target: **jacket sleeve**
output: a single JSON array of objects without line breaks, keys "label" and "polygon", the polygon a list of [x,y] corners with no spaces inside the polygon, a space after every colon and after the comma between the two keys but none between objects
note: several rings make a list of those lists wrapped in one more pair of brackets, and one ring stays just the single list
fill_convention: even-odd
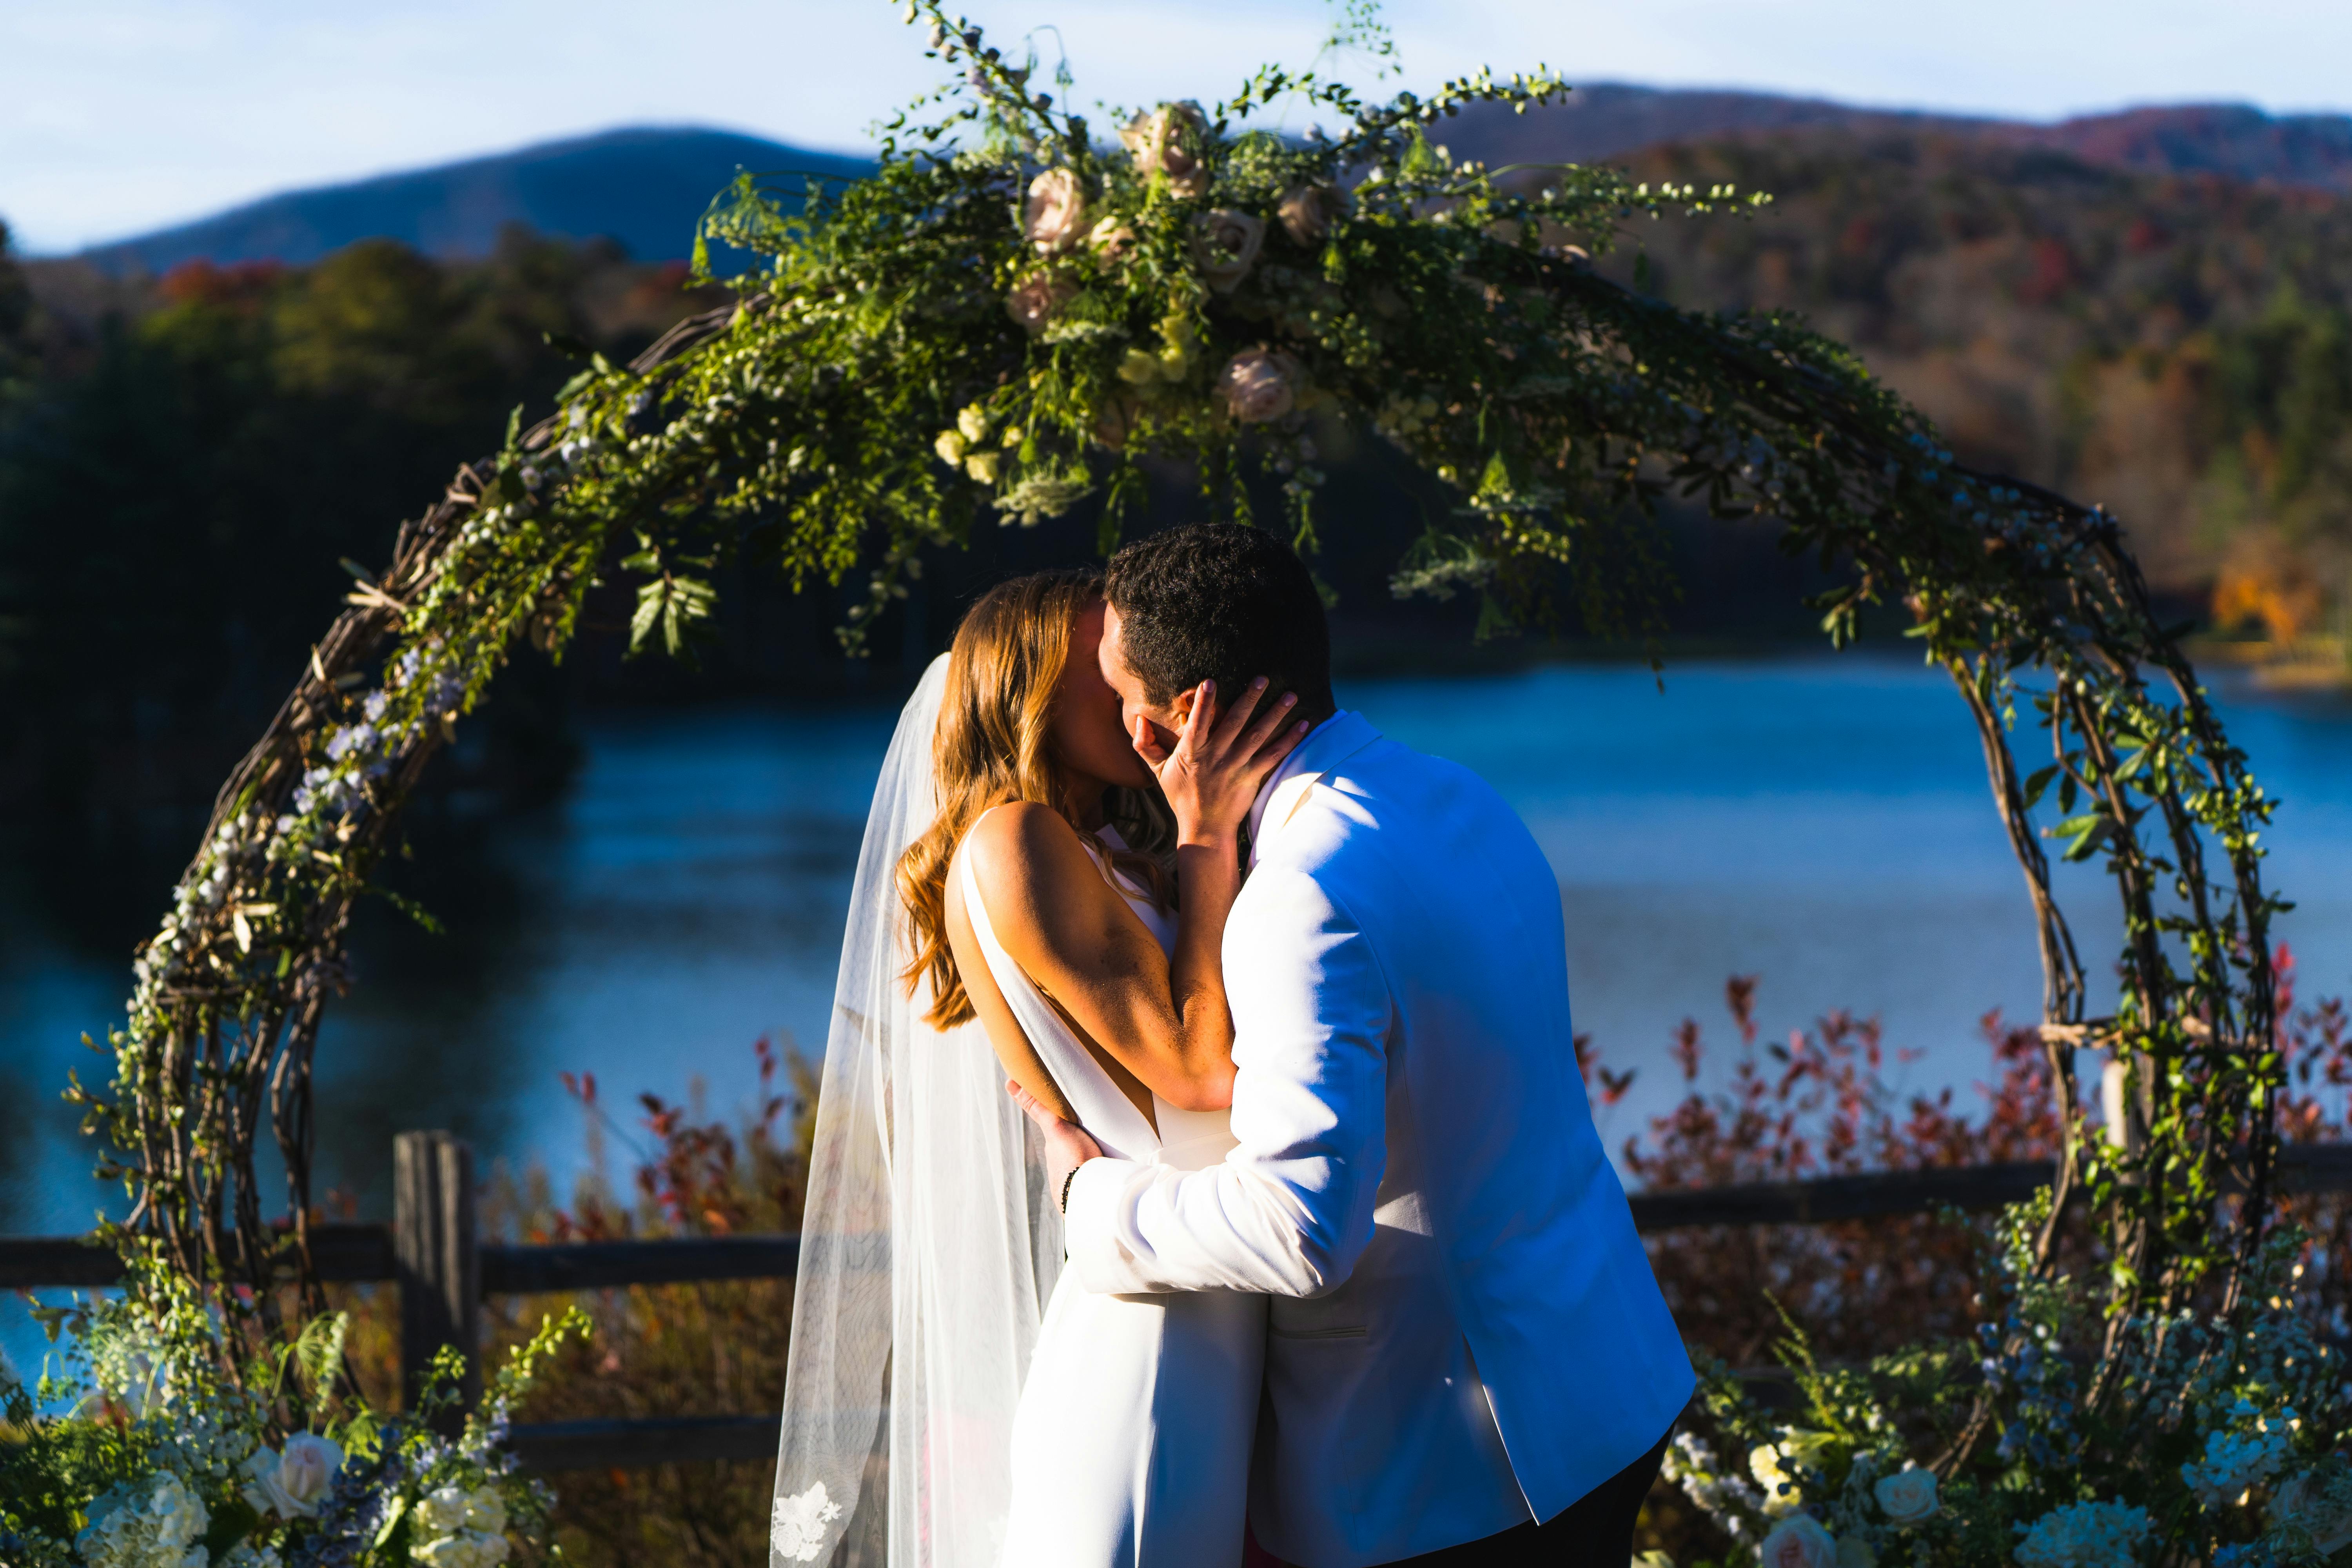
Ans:
[{"label": "jacket sleeve", "polygon": [[1147,1293],[1221,1288],[1292,1297],[1316,1296],[1344,1283],[1372,1234],[1375,1197],[1385,1163],[1387,1047],[1394,1008],[1386,975],[1362,929],[1314,878],[1297,869],[1265,863],[1255,869],[1230,918],[1223,947],[1228,994],[1237,1025],[1232,1129],[1239,1142],[1221,1164],[1192,1173],[1107,1158],[1083,1165],[1070,1187],[1066,1233],[1068,1254],[1083,1285],[1098,1293]]}]

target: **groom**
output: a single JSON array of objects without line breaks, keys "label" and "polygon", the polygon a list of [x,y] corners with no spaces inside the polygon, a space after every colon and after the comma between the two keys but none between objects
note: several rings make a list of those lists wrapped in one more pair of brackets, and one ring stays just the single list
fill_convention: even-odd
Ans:
[{"label": "groom", "polygon": [[1240,1143],[1222,1165],[1192,1173],[1104,1157],[1083,1131],[1041,1113],[1077,1278],[1097,1293],[1235,1289],[1272,1297],[1250,1514],[1257,1540],[1288,1563],[1318,1568],[1397,1563],[1624,1565],[1636,1514],[1695,1379],[1592,1123],[1572,1045],[1559,884],[1529,833],[1495,792],[1468,771],[1385,740],[1358,713],[1335,710],[1324,607],[1306,566],[1274,537],[1245,527],[1200,525],[1129,544],[1109,563],[1101,664],[1141,752],[1163,761],[1201,681],[1233,693],[1261,673],[1317,725],[1268,781],[1249,820],[1249,873],[1224,934],[1225,979],[1236,1025],[1232,1129]]}]

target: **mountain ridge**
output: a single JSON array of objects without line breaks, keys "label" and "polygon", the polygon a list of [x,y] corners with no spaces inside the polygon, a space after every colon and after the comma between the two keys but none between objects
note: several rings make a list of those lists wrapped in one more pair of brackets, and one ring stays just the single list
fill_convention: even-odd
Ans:
[{"label": "mountain ridge", "polygon": [[2096,166],[2148,174],[2200,174],[2352,194],[2352,113],[2273,114],[2245,104],[2198,103],[2142,106],[2045,122],[1843,104],[1835,100],[1732,89],[1654,89],[1601,82],[1577,90],[1566,101],[1517,115],[1496,104],[1466,109],[1442,139],[1475,141],[1475,155],[1490,162],[1597,162],[1673,143],[1820,129],[1929,132],[2061,153]]},{"label": "mountain ridge", "polygon": [[[632,126],[369,179],[278,194],[193,222],[84,249],[78,258],[110,273],[163,272],[186,261],[308,263],[360,238],[389,237],[439,258],[487,256],[509,224],[572,238],[612,237],[638,260],[667,261],[687,254],[696,216],[740,167],[855,177],[872,169],[872,161],[700,126]],[[2352,194],[2352,114],[2274,114],[2237,103],[2150,105],[2046,123],[1845,104],[1829,100],[1734,89],[1664,89],[1604,82],[1580,89],[1564,103],[1516,116],[1494,105],[1473,106],[1440,132],[1459,153],[1492,163],[1601,162],[1677,142],[1831,129],[1929,132],[2060,153],[2102,168],[2200,175]]]},{"label": "mountain ridge", "polygon": [[545,236],[614,239],[636,259],[661,261],[686,256],[697,216],[740,167],[764,173],[794,170],[853,178],[872,171],[872,160],[799,147],[739,132],[693,126],[630,126],[367,179],[280,193],[184,224],[86,248],[76,257],[109,272],[164,272],[186,261],[309,263],[361,238],[389,237],[443,259],[488,255],[507,226],[518,224]]}]

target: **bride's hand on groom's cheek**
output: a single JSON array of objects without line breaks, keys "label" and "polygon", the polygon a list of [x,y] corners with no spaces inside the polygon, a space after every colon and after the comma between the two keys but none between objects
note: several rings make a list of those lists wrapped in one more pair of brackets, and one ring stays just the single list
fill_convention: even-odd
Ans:
[{"label": "bride's hand on groom's cheek", "polygon": [[1269,683],[1261,676],[1220,712],[1214,682],[1203,681],[1194,692],[1192,705],[1172,745],[1163,744],[1150,721],[1138,718],[1130,742],[1157,776],[1177,822],[1179,843],[1219,843],[1236,838],[1265,777],[1300,741],[1310,727],[1306,721],[1288,722],[1297,697],[1288,692],[1259,711]]},{"label": "bride's hand on groom's cheek", "polygon": [[1007,1079],[1006,1089],[1043,1133],[1046,1150],[1049,1189],[1055,1194],[1057,1207],[1066,1207],[1069,1178],[1079,1165],[1104,1153],[1098,1143],[1079,1126],[1065,1120],[1014,1080]]}]

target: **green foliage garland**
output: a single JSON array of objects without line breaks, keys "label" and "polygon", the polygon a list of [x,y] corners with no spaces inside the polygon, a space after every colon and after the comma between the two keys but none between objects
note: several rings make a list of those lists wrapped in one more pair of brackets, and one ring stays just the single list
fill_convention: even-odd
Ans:
[{"label": "green foliage garland", "polygon": [[[305,1279],[310,1047],[340,971],[343,929],[411,783],[520,637],[560,650],[600,573],[636,583],[633,644],[684,651],[710,611],[720,561],[764,558],[800,584],[866,574],[849,642],[934,550],[959,544],[988,516],[1027,525],[1099,495],[1108,548],[1156,461],[1196,473],[1206,514],[1254,521],[1246,475],[1271,471],[1301,548],[1340,522],[1317,515],[1316,419],[1379,432],[1451,488],[1455,506],[1398,564],[1399,592],[1478,593],[1490,626],[1551,616],[1558,584],[1591,626],[1641,630],[1665,592],[1645,520],[1670,493],[1784,523],[1786,542],[1844,575],[1820,609],[1840,645],[1868,605],[1900,604],[1976,714],[1995,798],[2032,894],[2046,978],[2042,1030],[2073,1135],[2029,1267],[2045,1270],[2068,1199],[2087,1193],[2109,1226],[2108,1332],[2208,1296],[2232,1310],[2262,1251],[2271,1192],[2275,1004],[2257,836],[2272,810],[2164,627],[2111,519],[2031,486],[1969,470],[1848,353],[1785,316],[1687,313],[1611,284],[1587,264],[1633,213],[1738,205],[1733,192],[1643,188],[1607,171],[1567,167],[1543,195],[1516,195],[1432,143],[1431,130],[1468,102],[1542,105],[1566,90],[1555,77],[1474,78],[1377,105],[1316,76],[1265,68],[1223,105],[1163,104],[1125,121],[1114,149],[966,24],[919,0],[908,12],[962,80],[887,126],[878,174],[840,190],[813,181],[798,213],[748,177],[714,205],[703,234],[768,256],[731,309],[691,321],[629,367],[595,360],[565,389],[554,417],[510,439],[404,532],[394,569],[362,584],[299,689],[234,780],[139,973],[110,1093],[89,1098],[140,1202],[128,1225],[162,1235],[192,1279],[265,1282],[289,1263]],[[2067,858],[2102,858],[2124,904],[2121,1007],[2096,1019],[2033,815],[2049,799]],[[237,1243],[264,1233],[250,1162],[265,1104],[296,1182],[289,1255]],[[2072,1089],[2078,1046],[2108,1051],[2129,1113],[2112,1142],[2090,1136]],[[1288,139],[1248,123],[1277,104],[1306,106],[1339,128]],[[2101,1362],[2084,1396],[2095,1410],[2134,1397],[2120,1352]],[[1966,1465],[1998,1418],[1983,1398],[1939,1464]],[[2021,695],[2051,761],[2026,774],[2011,752]],[[2216,1227],[2214,1204],[2234,1190],[2237,1220]]]}]

